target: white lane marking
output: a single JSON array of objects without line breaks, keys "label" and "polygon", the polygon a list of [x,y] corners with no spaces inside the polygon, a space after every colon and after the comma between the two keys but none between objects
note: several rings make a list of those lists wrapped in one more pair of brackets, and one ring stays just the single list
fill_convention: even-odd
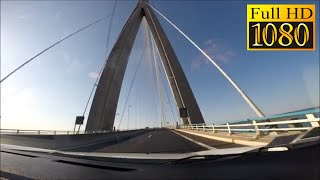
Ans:
[{"label": "white lane marking", "polygon": [[211,149],[217,149],[213,147],[200,142],[185,136],[173,130],[171,130],[171,131],[184,138],[194,143],[206,148],[210,150]]},{"label": "white lane marking", "polygon": [[153,135],[149,135],[148,138],[149,138]]}]

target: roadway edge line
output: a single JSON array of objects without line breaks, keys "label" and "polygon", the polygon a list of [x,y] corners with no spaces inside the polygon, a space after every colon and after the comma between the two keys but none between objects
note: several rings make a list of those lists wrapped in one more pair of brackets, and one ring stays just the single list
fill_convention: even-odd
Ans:
[{"label": "roadway edge line", "polygon": [[267,142],[258,142],[243,140],[241,140],[230,138],[219,137],[210,135],[200,134],[194,132],[186,131],[188,130],[175,129],[178,131],[184,132],[190,134],[202,137],[210,139],[222,141],[232,143],[243,145],[250,146],[259,146],[263,145],[264,146],[268,144]]},{"label": "roadway edge line", "polygon": [[217,149],[213,147],[200,142],[190,138],[179,133],[173,130],[171,130],[171,131],[184,138],[192,142],[205,148],[209,150],[215,149]]}]

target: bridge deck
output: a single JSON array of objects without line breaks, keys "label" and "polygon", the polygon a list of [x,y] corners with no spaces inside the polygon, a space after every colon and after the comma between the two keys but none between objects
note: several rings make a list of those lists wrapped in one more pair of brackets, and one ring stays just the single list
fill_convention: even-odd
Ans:
[{"label": "bridge deck", "polygon": [[171,130],[166,129],[162,130],[152,131],[149,132],[120,143],[105,147],[96,151],[101,152],[106,152],[111,153],[115,152],[124,153],[132,153],[130,152],[139,153],[181,153],[206,150],[207,149],[186,139],[174,133]]},{"label": "bridge deck", "polygon": [[107,143],[98,143],[95,145],[86,146],[69,149],[65,149],[68,151],[77,151],[94,152],[117,153],[183,153],[199,151],[207,150],[210,148],[225,148],[240,147],[244,145],[242,145],[220,141],[214,140],[176,131],[167,129],[160,129],[158,130],[150,131],[140,135],[124,141],[115,143],[105,142]]},{"label": "bridge deck", "polygon": [[[95,138],[99,141],[90,142],[84,142],[80,145],[70,145],[64,148],[53,148],[53,149],[65,151],[86,152],[94,152],[117,153],[184,153],[208,150],[209,149],[216,149],[238,147],[242,147],[242,145],[210,139],[182,132],[176,130],[164,129],[160,129],[154,130],[147,131],[125,138],[121,138],[118,134],[115,140],[107,140],[108,136],[105,138]],[[43,139],[39,140],[39,138],[18,136],[14,136],[19,139],[22,138],[26,141],[30,141],[30,145],[35,147],[46,148],[52,149],[46,144],[55,142],[49,142],[45,143]],[[17,139],[8,139],[6,144],[14,144],[19,145],[20,143],[15,142]],[[62,138],[56,138],[56,144],[61,143]]]}]

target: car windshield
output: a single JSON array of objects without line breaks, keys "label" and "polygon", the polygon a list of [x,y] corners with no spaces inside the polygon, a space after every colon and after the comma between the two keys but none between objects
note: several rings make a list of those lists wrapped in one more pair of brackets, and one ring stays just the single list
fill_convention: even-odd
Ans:
[{"label": "car windshield", "polygon": [[256,4],[278,3],[278,1],[165,1],[146,0],[126,1],[49,1],[1,1],[1,147],[25,147],[50,152],[95,156],[132,157],[147,158],[147,154],[162,159],[171,159],[205,155],[226,155],[242,153],[265,147],[278,147],[273,151],[282,151],[286,145],[301,142],[303,138],[311,139],[318,136],[319,118],[319,37],[319,13],[314,10],[319,6],[319,1],[281,1],[281,5],[260,7]]}]

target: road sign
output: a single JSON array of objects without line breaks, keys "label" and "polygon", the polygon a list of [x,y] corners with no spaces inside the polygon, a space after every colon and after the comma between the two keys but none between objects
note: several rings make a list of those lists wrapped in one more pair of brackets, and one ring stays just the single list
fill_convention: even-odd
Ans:
[{"label": "road sign", "polygon": [[187,108],[181,108],[179,109],[180,115],[180,117],[183,118],[188,117],[188,112]]},{"label": "road sign", "polygon": [[75,124],[83,124],[84,118],[84,116],[76,116],[76,120]]}]

